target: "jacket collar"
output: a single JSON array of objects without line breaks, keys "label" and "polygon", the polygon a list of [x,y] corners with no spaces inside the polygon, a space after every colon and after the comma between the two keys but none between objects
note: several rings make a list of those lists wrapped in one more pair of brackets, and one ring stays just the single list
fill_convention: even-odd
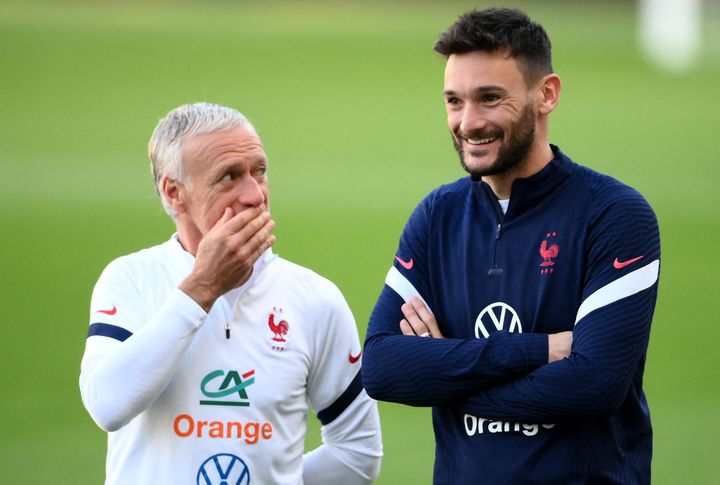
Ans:
[{"label": "jacket collar", "polygon": [[536,206],[546,199],[562,184],[570,177],[573,163],[556,145],[550,145],[554,155],[553,159],[540,171],[529,177],[517,179],[513,182],[509,206],[504,217],[494,194],[486,182],[472,177],[472,193],[475,200],[481,207],[490,208],[496,212],[500,220],[511,219]]}]

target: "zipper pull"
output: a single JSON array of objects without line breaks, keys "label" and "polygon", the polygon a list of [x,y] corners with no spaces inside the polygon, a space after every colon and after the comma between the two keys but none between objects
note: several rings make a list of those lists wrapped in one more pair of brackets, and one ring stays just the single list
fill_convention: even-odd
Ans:
[{"label": "zipper pull", "polygon": [[496,228],[496,240],[500,239],[501,233],[501,223],[498,223],[497,227]]},{"label": "zipper pull", "polygon": [[230,325],[229,320],[227,323],[226,321],[225,331],[226,339],[229,339],[230,337]]}]

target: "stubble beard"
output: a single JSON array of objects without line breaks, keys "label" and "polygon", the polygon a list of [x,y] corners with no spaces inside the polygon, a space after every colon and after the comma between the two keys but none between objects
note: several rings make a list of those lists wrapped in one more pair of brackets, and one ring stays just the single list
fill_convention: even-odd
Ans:
[{"label": "stubble beard", "polygon": [[[461,164],[465,171],[475,178],[503,174],[508,172],[524,163],[535,140],[535,130],[536,116],[530,104],[526,105],[520,118],[506,131],[496,128],[490,132],[486,131],[481,133],[464,133],[463,135],[468,138],[497,137],[502,140],[502,144],[494,161],[488,167],[472,168],[467,164],[462,145],[462,139],[458,140],[455,136],[452,136],[454,146],[459,155]],[[471,151],[470,156],[479,156],[483,153],[479,151],[475,152]],[[505,133],[509,134],[505,140]]]}]

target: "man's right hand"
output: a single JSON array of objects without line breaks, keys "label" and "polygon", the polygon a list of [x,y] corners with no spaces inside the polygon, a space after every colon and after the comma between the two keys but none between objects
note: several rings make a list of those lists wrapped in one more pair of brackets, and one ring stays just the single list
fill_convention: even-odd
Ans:
[{"label": "man's right hand", "polygon": [[266,249],[273,245],[276,239],[272,233],[275,223],[268,212],[259,208],[248,208],[234,215],[231,208],[226,208],[222,216],[209,232],[205,234],[199,244],[193,269],[189,276],[179,285],[179,289],[195,300],[205,311],[209,311],[216,299],[221,295],[245,283],[252,273],[253,265]]},{"label": "man's right hand", "polygon": [[405,318],[400,321],[400,329],[403,335],[437,338],[444,338],[441,332],[434,316],[427,306],[417,297],[412,297],[409,301],[401,306],[401,310]]},{"label": "man's right hand", "polygon": [[573,338],[573,335],[571,331],[566,331],[553,334],[548,334],[548,363],[568,357],[570,355]]}]

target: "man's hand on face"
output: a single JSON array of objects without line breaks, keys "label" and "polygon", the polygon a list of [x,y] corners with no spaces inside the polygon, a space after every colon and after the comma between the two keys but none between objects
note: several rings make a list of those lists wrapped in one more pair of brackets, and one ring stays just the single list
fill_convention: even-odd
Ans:
[{"label": "man's hand on face", "polygon": [[235,215],[231,208],[226,208],[222,216],[209,232],[204,235],[198,247],[194,266],[190,275],[179,285],[179,289],[195,300],[202,307],[208,312],[219,296],[247,281],[252,273],[253,265],[264,251],[275,243],[276,238],[272,233],[275,223],[268,212],[259,208],[248,208]]}]

